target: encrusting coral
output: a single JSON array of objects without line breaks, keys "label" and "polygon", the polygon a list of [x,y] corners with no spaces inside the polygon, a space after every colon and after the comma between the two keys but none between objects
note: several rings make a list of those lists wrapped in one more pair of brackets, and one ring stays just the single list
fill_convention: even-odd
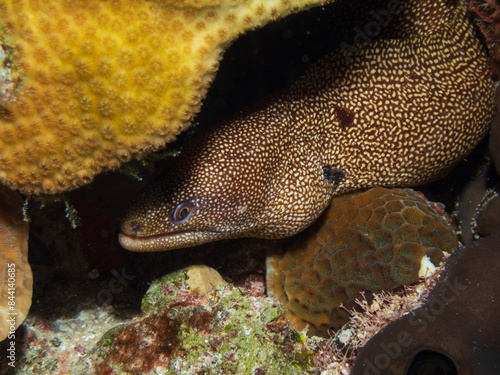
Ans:
[{"label": "encrusting coral", "polygon": [[348,310],[355,306],[355,300],[361,297],[360,292],[374,293],[417,282],[420,277],[431,274],[442,259],[444,254],[453,252],[458,246],[458,242],[451,228],[434,208],[417,193],[410,189],[394,189],[374,188],[367,191],[343,195],[333,198],[327,211],[284,252],[271,254],[267,257],[267,291],[284,303],[287,315],[296,330],[302,330],[309,324],[311,333],[325,335],[330,327],[339,328],[349,320]]},{"label": "encrusting coral", "polygon": [[23,202],[19,194],[0,185],[0,287],[0,341],[9,336],[25,319],[31,306],[33,278],[32,273],[28,260],[28,238],[29,234],[28,223],[23,220]]},{"label": "encrusting coral", "polygon": [[0,113],[0,182],[27,194],[56,193],[75,188],[89,182],[101,171],[117,167],[123,162],[160,148],[186,128],[197,111],[217,68],[220,57],[229,42],[245,31],[262,25],[297,10],[324,2],[320,0],[261,1],[257,0],[237,1],[207,0],[201,1],[121,0],[57,0],[53,1],[31,0],[8,0],[0,3],[0,57],[4,56],[2,69],[9,69],[9,76],[3,73],[0,77],[14,82],[6,93],[1,84]]}]

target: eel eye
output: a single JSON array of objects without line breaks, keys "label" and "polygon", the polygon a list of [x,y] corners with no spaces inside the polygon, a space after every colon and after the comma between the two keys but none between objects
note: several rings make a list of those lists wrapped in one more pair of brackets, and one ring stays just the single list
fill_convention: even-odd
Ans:
[{"label": "eel eye", "polygon": [[189,218],[192,212],[192,207],[191,203],[185,202],[178,205],[177,205],[174,211],[173,216],[173,221],[177,223],[179,223],[183,222]]}]

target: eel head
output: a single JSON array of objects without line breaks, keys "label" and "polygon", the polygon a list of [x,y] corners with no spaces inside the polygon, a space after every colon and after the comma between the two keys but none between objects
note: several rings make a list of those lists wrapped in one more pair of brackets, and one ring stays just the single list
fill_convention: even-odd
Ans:
[{"label": "eel head", "polygon": [[343,172],[324,164],[322,160],[304,151],[304,146],[277,139],[267,125],[255,126],[260,116],[258,111],[238,120],[239,124],[227,123],[213,131],[196,136],[173,160],[167,171],[153,181],[138,195],[126,214],[121,226],[119,241],[124,248],[134,251],[159,251],[188,247],[218,240],[243,237],[282,238],[296,234],[312,223],[328,205],[329,200],[343,178]]}]

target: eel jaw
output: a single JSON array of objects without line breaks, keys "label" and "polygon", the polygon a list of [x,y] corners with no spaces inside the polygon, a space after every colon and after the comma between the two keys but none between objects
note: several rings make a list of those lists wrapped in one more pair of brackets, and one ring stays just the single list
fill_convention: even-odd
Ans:
[{"label": "eel jaw", "polygon": [[194,246],[227,238],[227,233],[217,232],[199,232],[185,231],[168,234],[164,234],[142,237],[127,234],[120,230],[119,237],[120,246],[128,250],[138,252],[147,252],[171,250]]}]

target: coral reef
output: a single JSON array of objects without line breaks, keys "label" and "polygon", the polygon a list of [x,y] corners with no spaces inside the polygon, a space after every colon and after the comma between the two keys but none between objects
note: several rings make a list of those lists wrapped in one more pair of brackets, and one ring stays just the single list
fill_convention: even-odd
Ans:
[{"label": "coral reef", "polygon": [[[293,12],[323,2],[319,0],[266,1],[233,1],[167,2],[158,0],[68,1],[9,1],[0,3],[0,57],[2,62],[0,112],[0,181],[27,194],[56,193],[74,188],[89,182],[101,171],[114,168],[134,157],[138,158],[163,146],[189,125],[217,69],[219,58],[228,44],[241,33]],[[5,82],[14,82],[6,90]]]},{"label": "coral reef", "polygon": [[500,306],[498,302],[500,295],[496,282],[500,269],[500,236],[492,236],[479,240],[450,256],[444,272],[429,295],[424,305],[392,323],[375,336],[361,351],[350,375],[367,374],[415,374],[425,369],[431,373],[462,374],[492,374],[500,372],[500,346],[498,340],[500,333]]},{"label": "coral reef", "polygon": [[[120,237],[121,246],[133,251],[160,251],[192,246],[223,239],[243,237],[282,238],[296,234],[314,222],[328,205],[332,196],[354,190],[376,186],[410,186],[436,179],[452,167],[474,148],[487,131],[494,114],[494,84],[489,76],[486,52],[464,10],[459,6],[449,7],[445,1],[406,1],[397,16],[402,18],[394,28],[406,37],[413,32],[414,37],[372,41],[352,54],[337,50],[318,62],[290,88],[266,99],[259,104],[206,131],[197,134],[163,174],[139,194],[122,223]],[[428,36],[421,31],[411,13],[416,13],[422,22],[434,17],[442,22]],[[429,63],[424,66],[419,62],[423,59]]]},{"label": "coral reef", "polygon": [[285,373],[298,374],[307,364],[307,355],[303,356],[306,362],[301,364],[302,339],[278,323],[275,319],[284,311],[276,299],[246,296],[244,291],[231,286],[218,287],[201,296],[190,294],[184,271],[178,271],[154,282],[143,301],[143,305],[149,313],[124,326],[115,328],[105,335],[96,347],[95,358],[98,373],[116,373],[127,372],[149,374],[160,372],[166,374],[191,373],[231,374],[280,374]]},{"label": "coral reef", "polygon": [[[375,296],[370,306],[363,300],[361,310],[370,309],[366,316],[359,312],[351,319],[351,328],[339,334],[343,341],[306,336],[292,330],[283,315],[283,308],[276,300],[263,296],[264,280],[250,276],[211,290],[205,295],[199,296],[191,293],[185,271],[181,270],[166,275],[153,283],[143,299],[143,315],[126,313],[120,306],[140,299],[130,284],[117,294],[110,305],[99,306],[89,302],[89,297],[95,298],[97,292],[109,288],[109,280],[104,279],[84,288],[89,294],[80,295],[85,279],[53,279],[48,287],[55,295],[48,301],[42,302],[47,296],[35,299],[34,306],[21,329],[16,332],[16,370],[6,373],[27,375],[45,373],[71,375],[102,373],[97,370],[106,369],[139,369],[157,365],[157,374],[163,370],[167,361],[174,362],[177,368],[186,369],[185,373],[217,373],[217,365],[226,360],[220,358],[219,348],[231,359],[231,353],[244,353],[247,346],[259,345],[263,362],[275,355],[286,363],[282,367],[266,364],[255,369],[249,360],[247,367],[243,358],[236,371],[228,363],[221,368],[231,374],[260,374],[262,369],[268,375],[289,374],[334,375],[345,374],[352,361],[352,354],[344,349],[346,336],[351,335],[353,341],[374,334],[377,321],[384,321],[416,303],[412,299],[418,299],[428,287],[428,280],[399,294],[391,294],[389,302],[387,296]],[[180,321],[179,332],[189,333],[179,336],[178,350],[166,359],[160,355],[157,364],[147,348],[150,343],[155,354],[169,349],[163,345],[157,346],[161,339],[170,336]],[[125,360],[126,364],[114,364],[111,360],[119,358],[123,350],[137,354],[135,358]],[[47,305],[58,305],[63,309],[54,316],[46,316]],[[163,335],[151,331],[162,327],[171,329]],[[0,360],[0,373],[7,368],[4,355]],[[206,318],[220,307],[223,311],[210,320]],[[182,348],[188,346],[196,355],[188,356]],[[185,317],[191,326],[191,331],[182,322]],[[247,359],[252,360],[257,355],[253,350]],[[230,249],[237,250],[233,240]],[[220,326],[228,328],[222,334]],[[164,253],[172,257],[174,252]],[[203,341],[195,336],[198,332]],[[143,257],[149,254],[134,254]],[[75,293],[81,297],[75,300]],[[208,332],[200,330],[204,326]]]},{"label": "coral reef", "polygon": [[[384,324],[417,306],[412,298],[420,298],[430,286],[426,280],[422,284],[361,300],[356,310],[352,309],[349,325],[337,332],[333,340],[310,337],[294,332],[283,315],[284,309],[273,299],[264,297],[264,256],[267,250],[276,245],[276,241],[249,239],[211,243],[188,251],[145,253],[132,253],[121,250],[115,238],[117,221],[125,202],[130,199],[131,181],[114,173],[101,174],[89,187],[72,192],[65,197],[78,212],[82,226],[72,230],[62,214],[65,203],[47,204],[39,216],[34,214],[39,202],[31,197],[29,207],[32,229],[52,254],[55,264],[49,267],[49,277],[43,277],[38,266],[33,267],[36,287],[30,315],[16,333],[16,367],[7,374],[90,374],[100,370],[132,371],[150,369],[154,372],[216,373],[219,367],[228,372],[255,374],[307,373],[317,375],[347,375],[357,349]],[[296,36],[301,33],[287,20],[278,28],[270,27],[277,35],[275,40],[265,33],[248,35],[242,48],[247,52],[238,54],[244,63],[228,75],[233,86],[230,99],[223,97],[221,103],[241,98],[240,91],[257,92],[268,83],[269,77],[262,73],[265,69],[245,69],[258,59],[273,72],[273,77],[287,74],[292,64],[263,55],[262,41],[278,55],[285,54],[285,43],[290,43],[302,68],[291,67],[303,72],[302,58],[314,61],[317,55],[301,48],[290,35]],[[217,269],[230,284],[194,296],[188,286],[184,271],[154,283],[143,302],[143,315],[138,317],[138,304],[152,279],[187,265],[204,263]],[[0,55],[0,92],[9,93],[18,84],[9,54]],[[320,33],[316,28],[317,18],[327,18],[321,8],[309,13],[314,23],[304,26],[305,44],[315,44]],[[451,190],[460,190],[461,184],[450,185],[448,180],[431,188],[452,208],[455,198]],[[375,19],[369,13],[367,18],[357,18],[332,45],[352,40],[354,27],[362,29]],[[428,19],[429,23],[420,21],[418,15],[414,19],[420,28],[442,25],[446,18]],[[364,8],[365,1],[346,0],[344,7]],[[119,281],[109,276],[124,267],[126,278]],[[0,374],[7,369],[6,356],[0,356]],[[377,12],[388,4],[385,0],[373,3]],[[241,83],[250,76],[254,77],[247,89],[242,89]],[[129,311],[121,307],[135,304],[134,316],[131,320]],[[109,303],[105,306],[86,305],[88,300]],[[328,169],[318,171],[331,178],[336,176]],[[234,55],[229,55],[226,67],[235,63]],[[463,105],[472,105],[477,102],[473,97]],[[272,363],[262,366],[257,362],[263,359]],[[365,160],[369,162],[372,151],[367,150]],[[407,290],[414,289],[417,297],[410,296]],[[216,112],[221,108],[216,105],[208,110]],[[5,354],[7,339],[0,347]],[[332,14],[338,14],[336,7],[332,7]],[[30,260],[35,248],[30,246]],[[174,6],[182,2],[168,2]],[[130,360],[125,354],[136,356]],[[329,19],[328,24],[338,24]]]},{"label": "coral reef", "polygon": [[286,251],[269,254],[267,262],[267,292],[277,297],[285,306],[287,316],[298,331],[309,325],[311,333],[326,335],[329,328],[339,328],[349,320],[349,314],[346,310],[354,307],[356,299],[360,298],[360,292],[374,293],[417,282],[420,277],[431,273],[441,261],[444,253],[450,253],[458,247],[458,242],[451,228],[426,200],[413,190],[374,188],[367,191],[347,194],[333,198],[327,211],[304,233],[293,239]]},{"label": "coral reef", "polygon": [[28,260],[28,238],[29,234],[28,223],[24,221],[23,212],[23,201],[18,193],[12,191],[6,187],[0,186],[0,287],[0,341],[8,337],[14,342],[15,334],[14,332],[27,316],[31,305],[33,280],[32,273]]}]

